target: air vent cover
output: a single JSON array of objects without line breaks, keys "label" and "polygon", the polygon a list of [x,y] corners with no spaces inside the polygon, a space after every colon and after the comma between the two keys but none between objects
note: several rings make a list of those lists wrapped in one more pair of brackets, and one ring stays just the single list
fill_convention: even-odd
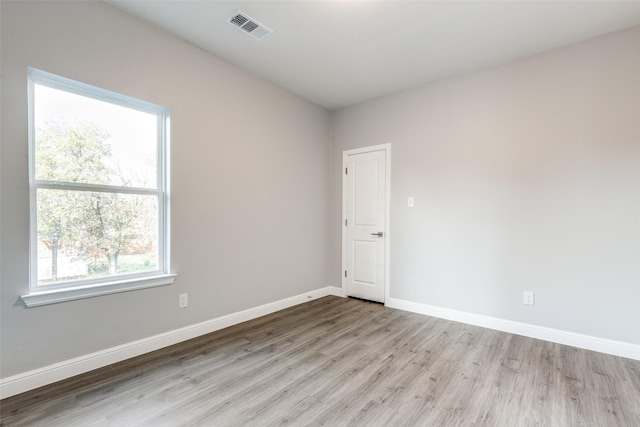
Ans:
[{"label": "air vent cover", "polygon": [[228,23],[244,31],[256,39],[261,40],[266,36],[272,32],[269,28],[260,23],[256,20],[250,17],[246,14],[240,11],[237,11],[228,19]]}]

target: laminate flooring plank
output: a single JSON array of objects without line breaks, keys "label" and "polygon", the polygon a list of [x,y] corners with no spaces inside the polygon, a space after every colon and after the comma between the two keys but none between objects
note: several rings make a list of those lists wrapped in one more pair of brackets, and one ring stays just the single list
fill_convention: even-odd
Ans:
[{"label": "laminate flooring plank", "polygon": [[340,395],[333,395],[326,401],[325,410],[314,419],[311,425],[324,425],[331,426],[344,425],[357,419],[366,418],[367,413],[374,409],[377,414],[384,407],[385,397],[388,391],[387,383],[397,376],[400,369],[393,356],[389,356],[371,368],[365,371],[369,374],[364,380],[346,387]]},{"label": "laminate flooring plank", "polygon": [[[142,377],[145,370],[157,369],[157,364],[173,363],[175,357],[186,353],[193,359],[193,351],[209,346],[211,339],[215,339],[219,348],[232,352],[237,349],[227,345],[229,340],[238,342],[238,345],[249,345],[249,343],[238,340],[238,334],[245,332],[255,335],[268,328],[275,331],[279,327],[292,327],[291,315],[302,314],[297,321],[303,326],[310,326],[306,316],[313,316],[319,318],[323,318],[332,312],[335,318],[341,311],[330,312],[333,307],[341,305],[339,299],[325,299],[319,304],[305,304],[294,307],[288,310],[288,316],[281,318],[282,314],[276,313],[222,330],[215,333],[160,350],[61,382],[62,387],[76,388],[78,392],[78,398],[83,400],[82,390],[86,389],[89,396],[93,394],[104,396],[115,395],[118,386],[113,384],[118,382],[135,381]],[[50,412],[57,410],[57,407],[50,408],[46,402],[51,401],[60,404],[55,384],[44,388],[42,393],[28,393],[11,399],[16,402],[17,411],[30,405],[29,399],[36,399],[42,409],[46,409]],[[266,342],[270,339],[267,333],[264,337]],[[205,351],[201,356],[207,356]]]},{"label": "laminate flooring plank", "polygon": [[[117,393],[113,393],[118,391],[119,384],[112,380],[108,380],[104,386],[95,388],[88,393],[88,395],[94,394],[102,397],[99,398],[104,398],[108,396],[114,396],[114,399],[118,399],[122,397],[120,394],[120,397]],[[129,364],[135,367],[139,363],[139,359],[152,359],[154,354],[150,354],[131,360],[134,362]],[[128,380],[137,380],[144,374],[134,369],[129,371],[135,374],[126,379]],[[270,317],[272,321],[271,325],[267,324],[267,326],[272,327],[277,323],[278,312],[274,314],[266,317]],[[170,348],[161,350],[158,352],[165,352],[168,358],[171,358],[173,352],[177,351],[170,347]],[[322,307],[317,309],[318,313],[313,313],[321,316],[325,313],[326,307]],[[245,324],[240,324],[233,328],[240,332],[244,331]],[[217,333],[213,333],[215,334],[224,336],[230,334],[224,330]],[[49,399],[56,401],[55,397],[56,393],[49,393]],[[28,406],[28,400],[23,400],[21,406],[26,407]],[[259,325],[265,322],[263,317],[256,322]],[[282,324],[290,324],[291,319],[286,319]],[[196,346],[190,342],[187,343],[192,345],[186,347],[192,349]],[[106,375],[104,375],[105,379],[112,375],[108,371]],[[82,392],[79,393],[81,400],[88,396],[82,396]],[[205,340],[201,339],[191,340],[193,341],[200,342]],[[248,330],[255,333],[252,327]],[[269,340],[271,338],[265,338],[265,342]],[[40,398],[43,396],[39,395],[36,397]],[[305,325],[309,325],[308,320]],[[109,371],[110,369],[107,368],[104,370]],[[307,312],[311,310],[302,310]],[[44,394],[45,398],[47,395],[45,392]],[[162,364],[166,365],[167,361]],[[228,361],[228,357],[224,359]],[[231,351],[235,350],[232,347]],[[260,330],[260,327],[256,328]],[[227,351],[229,348],[227,345]],[[238,339],[234,337],[233,339]],[[222,347],[224,348],[224,344]]]},{"label": "laminate flooring plank", "polygon": [[187,425],[205,425],[215,423],[221,425],[241,425],[235,422],[236,418],[255,405],[256,401],[263,399],[265,395],[270,395],[271,391],[270,387],[272,384],[271,375],[301,378],[311,370],[308,366],[289,360],[285,361],[279,361],[281,366],[280,370],[263,375],[256,376],[245,382],[227,390],[229,392],[221,395],[214,392],[211,397],[215,399],[214,401],[199,399],[188,405],[182,406],[179,410],[165,411],[159,417],[155,417],[145,421],[144,425],[175,425],[183,421]]},{"label": "laminate flooring plank", "polygon": [[[316,390],[303,390],[302,395],[312,393],[310,397],[303,397],[294,402],[295,398],[289,400],[296,413],[288,413],[282,424],[309,418],[308,403],[312,402],[316,405],[320,402],[326,402],[326,398],[335,394],[336,388],[341,388],[339,395],[353,395],[354,390],[347,390],[351,384],[361,384],[362,378],[370,377],[373,373],[380,374],[379,368],[388,360],[393,352],[392,348],[378,345],[371,347],[367,339],[377,334],[380,329],[377,325],[380,323],[373,321],[374,327],[368,330],[360,328],[349,341],[349,345],[339,347],[340,351],[331,358],[326,364],[320,367],[321,373],[321,386]],[[393,332],[389,330],[387,334],[390,337],[404,333],[404,328]],[[358,386],[357,392],[361,394],[366,392]],[[272,421],[273,425],[279,425],[278,420]],[[273,413],[277,407],[268,412]],[[323,347],[323,351],[328,350]]]},{"label": "laminate flooring plank", "polygon": [[[261,391],[267,386],[262,383],[257,383],[262,372],[269,372],[268,367],[263,364],[251,368],[239,365],[236,360],[233,367],[235,373],[231,379],[221,382],[220,378],[212,378],[207,381],[217,386],[213,387],[216,397],[221,403],[208,408],[203,415],[204,419],[210,417],[217,412],[222,412],[222,408],[227,408],[225,417],[229,417],[229,413],[233,413],[234,402],[241,398],[250,398],[255,402],[256,392],[260,396],[265,396]],[[341,330],[332,322],[325,326],[332,326],[327,332],[322,333],[322,326],[317,325],[306,333],[306,339],[300,339],[296,341],[287,341],[288,346],[277,347],[277,342],[270,345],[265,354],[257,353],[252,353],[252,356],[258,356],[260,361],[269,360],[268,354],[278,355],[279,359],[272,360],[272,363],[279,363],[283,360],[289,360],[314,348],[324,348],[322,342],[326,335],[332,336]],[[354,310],[341,317],[348,319],[339,327],[348,328],[354,328],[367,324],[367,318],[350,318],[357,314],[359,310]],[[179,405],[181,411],[188,413],[193,405],[199,405],[195,403],[189,403],[185,405]],[[163,418],[150,419],[148,423],[155,423],[162,422]],[[168,407],[163,416],[170,412],[172,408]],[[279,377],[284,372],[277,372],[275,376]],[[272,382],[270,378],[266,378],[266,382]],[[240,384],[250,387],[241,388]],[[281,336],[280,341],[285,341]],[[241,374],[236,373],[241,370]],[[265,351],[262,347],[260,350]]]},{"label": "laminate flooring plank", "polygon": [[361,373],[363,369],[377,360],[378,356],[371,354],[368,347],[355,343],[351,347],[345,348],[341,354],[335,355],[326,362],[320,365],[307,377],[303,379],[298,383],[289,383],[285,389],[280,391],[279,398],[272,401],[265,402],[256,412],[255,417],[247,420],[249,424],[263,420],[268,420],[267,425],[300,425],[307,419],[319,416],[321,412],[321,405],[335,395],[346,396],[345,389],[352,383],[356,382],[355,377]]},{"label": "laminate flooring plank", "polygon": [[392,309],[359,300],[329,297],[312,301],[35,390],[0,402],[0,426],[155,426],[370,426],[640,426],[640,362]]},{"label": "laminate flooring plank", "polygon": [[[325,392],[328,396],[335,391],[335,384],[342,383],[339,373],[349,370],[352,365],[366,363],[363,353],[367,348],[355,342],[351,347],[343,349],[342,353],[330,357],[323,354],[324,360],[319,359],[315,361],[313,369],[308,374],[300,378],[288,378],[280,383],[274,383],[269,397],[259,402],[255,402],[252,408],[243,414],[243,422],[249,424],[253,423],[260,424],[264,422],[268,424],[279,423],[285,424],[297,416],[302,416],[306,409],[301,402],[326,386],[328,380],[331,384]],[[286,418],[281,416],[287,414]]]},{"label": "laminate flooring plank", "polygon": [[[225,390],[232,391],[237,384],[246,383],[249,379],[253,379],[256,371],[262,371],[271,367],[265,364],[269,359],[269,355],[280,355],[286,357],[289,348],[307,347],[308,341],[291,339],[292,334],[303,336],[315,337],[318,332],[308,327],[303,330],[288,330],[275,335],[267,328],[262,332],[270,338],[251,337],[250,341],[255,345],[236,348],[240,355],[236,357],[230,357],[225,354],[221,354],[216,357],[221,363],[208,359],[201,360],[198,365],[185,365],[184,369],[188,375],[185,379],[189,380],[177,385],[166,384],[161,396],[154,394],[149,395],[146,399],[160,398],[158,404],[174,401],[174,395],[180,396],[184,399],[190,397],[190,389],[194,389],[193,384],[215,384],[216,396],[222,398]],[[182,404],[165,405],[165,411],[171,411],[173,407],[185,409]],[[279,363],[280,359],[276,359],[271,362],[275,364]],[[228,377],[219,373],[229,372]]]},{"label": "laminate flooring plank", "polygon": [[[195,397],[198,393],[198,384],[206,384],[216,379],[216,372],[231,372],[227,367],[232,364],[247,371],[245,375],[250,375],[252,369],[260,369],[253,366],[264,362],[264,358],[260,351],[248,353],[241,351],[238,357],[230,358],[223,353],[203,359],[187,361],[183,360],[164,365],[155,371],[163,375],[147,376],[135,379],[135,388],[129,387],[129,382],[119,383],[106,389],[98,390],[94,393],[95,399],[86,394],[82,396],[85,403],[82,408],[92,412],[97,412],[104,408],[113,408],[114,401],[121,400],[131,403],[119,409],[119,413],[128,412],[140,412],[140,407],[137,403],[139,394],[138,389],[142,388],[148,392],[144,394],[145,402],[145,407],[155,411],[159,408],[176,402],[177,398],[186,399]],[[232,375],[227,381],[231,383],[244,380],[242,376]]]},{"label": "laminate flooring plank", "polygon": [[[403,355],[397,354],[395,347],[376,346],[368,347],[378,353],[363,364],[361,359],[347,375],[341,375],[342,381],[346,384],[342,389],[338,398],[329,397],[329,401],[324,400],[326,408],[324,412],[314,417],[316,425],[333,425],[349,419],[342,417],[336,418],[336,414],[344,413],[348,410],[354,411],[354,404],[362,406],[368,404],[372,397],[376,404],[385,402],[390,394],[400,389],[393,384],[399,380],[395,379],[401,376],[408,361],[396,360]],[[413,352],[408,350],[402,353],[411,358],[417,358],[422,355],[417,351]],[[368,343],[368,336],[362,335],[359,342]],[[405,334],[403,330],[399,330],[399,335]],[[400,345],[400,347],[411,348],[406,346]],[[364,396],[360,402],[360,396]]]},{"label": "laminate flooring plank", "polygon": [[[357,349],[351,348],[354,344],[362,350],[363,346],[357,343],[363,340],[357,338],[371,335],[380,329],[379,322],[373,321],[369,318],[362,318],[357,311],[351,311],[345,325],[346,327],[341,330],[333,328],[327,336],[322,338],[331,338],[315,340],[311,349],[328,354],[336,354],[338,351],[338,357],[333,357],[322,365],[318,367],[321,371],[322,377],[326,378],[332,376],[331,372],[339,368],[337,361],[344,361],[344,357],[340,357],[340,350],[349,349],[345,353],[349,355],[359,354]],[[278,399],[271,398],[267,401],[258,400],[254,402],[254,407],[261,408],[256,411],[243,412],[241,417],[235,420],[231,425],[242,425],[251,420],[255,422],[262,422],[269,419],[264,410],[279,404]],[[294,385],[299,392],[305,382],[304,380]],[[285,353],[291,357],[295,357],[297,353],[291,352]],[[287,394],[288,387],[285,387],[281,394]],[[317,375],[310,377],[318,379]],[[376,305],[369,305],[369,307],[376,307]],[[348,366],[344,368],[352,369]]]},{"label": "laminate flooring plank", "polygon": [[[438,375],[438,370],[435,366],[431,374],[437,380],[431,391],[433,408],[441,408],[447,416],[447,424],[456,423],[468,420],[475,420],[479,418],[484,407],[481,396],[486,396],[489,388],[486,380],[494,375],[497,369],[493,363],[486,363],[487,349],[482,343],[494,332],[471,326],[464,328],[465,333],[455,345],[453,353],[460,356],[450,358],[450,365],[445,368],[450,374]],[[448,376],[450,381],[443,381]],[[442,387],[439,392],[437,386]]]},{"label": "laminate flooring plank", "polygon": [[[374,359],[379,359],[379,351],[373,349],[382,348],[388,358],[391,352],[389,347],[381,346],[370,347],[367,343],[367,338],[376,335],[380,329],[379,322],[369,322],[365,325],[361,325],[354,329],[358,332],[346,331],[341,337],[351,337],[347,340],[333,340],[330,347],[322,346],[321,350],[323,353],[334,354],[332,358],[317,368],[321,371],[321,377],[325,379],[330,378],[338,382],[342,382],[347,385],[358,381],[348,381],[349,376],[360,373],[373,363]],[[271,409],[278,406],[279,402],[258,402],[260,407]],[[302,394],[311,393],[325,395],[326,391],[321,386],[318,392],[306,391]],[[291,399],[284,401],[288,404],[293,403],[295,408],[299,402],[291,402]],[[257,411],[262,419],[268,415],[261,411]],[[293,418],[290,413],[286,419],[291,420]],[[395,334],[388,331],[387,336],[392,336]],[[297,384],[295,388],[300,389],[301,384]],[[394,333],[397,334],[405,330],[399,330]],[[329,388],[334,388],[334,384],[330,384]],[[322,399],[316,397],[316,402]],[[336,346],[337,341],[342,344]],[[254,420],[258,417],[254,416]]]},{"label": "laminate flooring plank", "polygon": [[382,427],[391,425],[390,421],[395,414],[395,412],[389,410],[389,408],[382,404],[371,401],[369,401],[359,410],[347,420],[341,420],[341,425],[343,422],[345,426],[350,427],[364,426],[371,427]]},{"label": "laminate flooring plank", "polygon": [[[346,412],[356,413],[358,417],[351,418],[353,423],[363,415],[375,413],[371,408],[387,407],[386,404],[404,393],[406,389],[415,379],[417,372],[415,368],[423,367],[427,364],[417,362],[424,360],[422,354],[418,352],[402,352],[389,355],[382,366],[379,366],[377,371],[372,373],[364,382],[364,386],[354,387],[347,391],[353,397],[349,400],[343,400],[336,398],[333,406],[329,407],[318,421],[318,425],[342,425],[346,417],[340,416]],[[390,417],[394,415],[393,411],[386,410]],[[376,419],[382,419],[385,417],[377,416]],[[430,355],[434,353],[426,353]]]}]

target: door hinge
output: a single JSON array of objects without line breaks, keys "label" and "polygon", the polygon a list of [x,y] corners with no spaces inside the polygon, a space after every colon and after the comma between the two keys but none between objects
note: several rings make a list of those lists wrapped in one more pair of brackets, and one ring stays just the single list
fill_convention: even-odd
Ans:
[{"label": "door hinge", "polygon": [[345,226],[347,226],[347,219],[345,219]]},{"label": "door hinge", "polygon": [[348,168],[345,168],[345,174],[348,174]]},{"label": "door hinge", "polygon": [[347,276],[347,272],[345,269],[344,275],[345,279]]}]

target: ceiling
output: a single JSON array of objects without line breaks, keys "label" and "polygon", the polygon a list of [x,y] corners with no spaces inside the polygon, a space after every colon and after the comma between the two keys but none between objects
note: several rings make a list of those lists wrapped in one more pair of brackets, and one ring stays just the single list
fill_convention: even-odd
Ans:
[{"label": "ceiling", "polygon": [[[448,77],[468,73],[604,34],[640,24],[640,1],[293,1],[229,1],[105,0],[110,4],[152,23],[221,58],[329,109],[337,109]],[[257,40],[226,22],[237,9],[270,28],[274,32],[261,40]]]}]

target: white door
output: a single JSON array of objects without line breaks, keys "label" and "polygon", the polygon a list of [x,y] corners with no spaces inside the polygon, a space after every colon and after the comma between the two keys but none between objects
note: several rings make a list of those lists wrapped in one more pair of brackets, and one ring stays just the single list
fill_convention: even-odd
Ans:
[{"label": "white door", "polygon": [[381,149],[365,152],[361,150],[346,151],[344,155],[344,175],[343,188],[345,189],[343,201],[344,224],[344,276],[345,290],[347,295],[379,302],[385,302],[386,255],[387,225],[386,221],[387,201],[387,149]]}]

